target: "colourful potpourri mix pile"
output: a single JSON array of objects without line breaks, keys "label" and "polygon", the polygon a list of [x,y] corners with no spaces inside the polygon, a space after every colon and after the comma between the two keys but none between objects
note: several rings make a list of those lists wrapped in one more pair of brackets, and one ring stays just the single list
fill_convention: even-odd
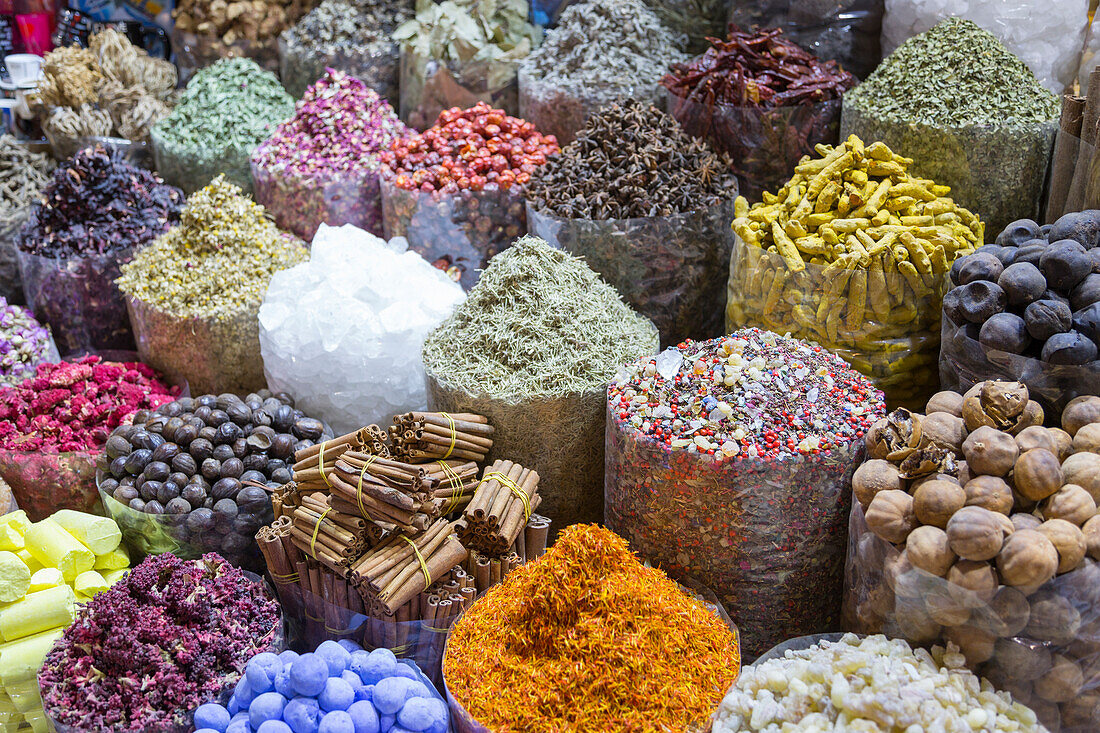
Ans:
[{"label": "colourful potpourri mix pile", "polygon": [[34,375],[36,366],[39,362],[57,359],[56,349],[53,345],[49,330],[37,322],[26,308],[8,304],[7,300],[0,295],[0,386],[15,385]]}]

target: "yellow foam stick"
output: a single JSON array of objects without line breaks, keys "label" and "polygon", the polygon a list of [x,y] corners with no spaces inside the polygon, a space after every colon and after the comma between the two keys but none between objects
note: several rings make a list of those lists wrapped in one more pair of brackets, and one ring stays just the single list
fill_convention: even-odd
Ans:
[{"label": "yellow foam stick", "polygon": [[109,570],[101,573],[104,579],[110,587],[123,578],[129,571],[128,567],[123,569]]},{"label": "yellow foam stick", "polygon": [[10,696],[13,687],[29,680],[36,681],[36,676],[46,656],[66,628],[61,626],[10,643],[0,644],[0,681]]},{"label": "yellow foam stick", "polygon": [[78,574],[93,568],[95,560],[94,554],[71,534],[51,519],[47,518],[30,526],[25,532],[26,549],[45,567],[54,567],[61,570],[66,582],[72,582]]},{"label": "yellow foam stick", "polygon": [[50,729],[47,719],[43,710],[33,709],[24,714],[24,721],[31,726],[32,733],[48,733]]},{"label": "yellow foam stick", "polygon": [[112,551],[118,547],[121,541],[121,532],[115,521],[109,518],[66,509],[61,509],[49,517],[72,535],[96,555],[104,554]]},{"label": "yellow foam stick", "polygon": [[92,598],[100,592],[107,589],[109,585],[101,574],[93,569],[80,574],[75,580],[74,584],[74,588],[77,594]]},{"label": "yellow foam stick", "polygon": [[69,585],[64,585],[28,594],[22,599],[0,609],[0,637],[5,641],[14,641],[50,629],[67,626],[72,623],[74,616],[75,593]]},{"label": "yellow foam stick", "polygon": [[13,525],[22,535],[31,523],[25,511],[23,510],[17,510],[0,516],[0,524],[5,525]]},{"label": "yellow foam stick", "polygon": [[24,540],[22,532],[14,524],[0,524],[0,550],[5,550],[14,552],[24,548]]},{"label": "yellow foam stick", "polygon": [[31,572],[25,563],[15,554],[9,551],[0,551],[0,602],[15,602],[27,594],[30,585]]},{"label": "yellow foam stick", "polygon": [[28,566],[32,574],[43,567],[30,553],[26,548],[14,553]]},{"label": "yellow foam stick", "polygon": [[33,573],[31,577],[30,585],[28,592],[32,593],[59,586],[64,584],[64,579],[59,569],[53,568],[43,568]]},{"label": "yellow foam stick", "polygon": [[31,679],[12,686],[9,690],[10,695],[14,705],[19,712],[25,715],[32,710],[43,708],[39,689],[36,678]]},{"label": "yellow foam stick", "polygon": [[130,568],[130,558],[125,546],[121,545],[109,552],[97,555],[93,569],[98,570],[108,570]]}]

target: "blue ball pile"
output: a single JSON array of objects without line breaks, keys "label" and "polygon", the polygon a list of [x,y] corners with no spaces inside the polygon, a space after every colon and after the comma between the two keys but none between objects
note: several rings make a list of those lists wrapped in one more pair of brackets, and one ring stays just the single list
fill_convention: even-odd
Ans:
[{"label": "blue ball pile", "polygon": [[324,641],[313,653],[299,655],[292,651],[258,654],[250,660],[227,705],[207,702],[194,712],[195,733],[447,733],[448,713],[444,703],[413,666],[398,661],[390,650],[378,649],[368,653],[354,643],[345,641]]}]

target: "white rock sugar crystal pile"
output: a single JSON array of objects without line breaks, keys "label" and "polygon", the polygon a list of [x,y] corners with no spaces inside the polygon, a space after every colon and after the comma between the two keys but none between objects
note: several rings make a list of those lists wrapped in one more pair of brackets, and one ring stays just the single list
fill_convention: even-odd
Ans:
[{"label": "white rock sugar crystal pile", "polygon": [[883,54],[889,54],[908,38],[928,30],[945,18],[953,16],[971,20],[998,38],[1011,51],[1023,60],[1046,88],[1059,96],[1076,76],[1088,23],[1089,0],[886,0],[882,34]]},{"label": "white rock sugar crystal pile", "polygon": [[465,299],[463,288],[406,246],[403,237],[386,242],[352,225],[337,227],[321,225],[313,241],[310,261],[273,275],[259,313],[261,350],[269,388],[293,395],[297,408],[329,422],[338,435],[374,422],[387,425],[395,414],[426,407],[425,377],[420,354],[425,338]]}]

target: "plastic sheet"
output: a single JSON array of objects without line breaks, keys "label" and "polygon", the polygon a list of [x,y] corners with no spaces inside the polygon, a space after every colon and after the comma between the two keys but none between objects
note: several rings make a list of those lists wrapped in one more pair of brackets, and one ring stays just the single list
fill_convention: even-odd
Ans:
[{"label": "plastic sheet", "polygon": [[26,510],[31,521],[39,521],[49,516],[59,509],[71,509],[84,512],[102,514],[101,507],[95,481],[96,460],[101,451],[86,451],[55,453],[0,451],[0,477],[9,484],[20,507]]},{"label": "plastic sheet", "polygon": [[515,62],[495,61],[461,64],[422,57],[417,53],[402,49],[400,53],[400,119],[409,126],[423,131],[434,125],[441,111],[455,107],[465,109],[473,106],[479,101],[485,101],[495,109],[503,109],[509,116],[518,114],[518,85]]},{"label": "plastic sheet", "polygon": [[845,318],[848,293],[836,293],[834,303],[842,309],[829,308],[830,318],[816,316],[829,295],[824,286],[826,267],[807,263],[803,272],[792,279],[781,255],[746,245],[735,235],[729,275],[726,329],[730,332],[746,326],[756,326],[818,343],[847,361],[883,391],[891,408],[898,405],[919,409],[939,387],[935,366],[938,362],[942,299],[947,277],[934,284],[929,295],[919,300],[910,297],[884,311],[885,317],[875,312],[868,297],[863,316],[854,328],[848,328]]},{"label": "plastic sheet", "polygon": [[320,224],[325,223],[334,226],[351,224],[379,236],[383,230],[379,171],[358,174],[338,173],[325,169],[318,170],[312,177],[297,176],[269,169],[253,160],[250,164],[254,191],[254,199],[272,213],[279,228],[289,231],[307,242],[311,241]]},{"label": "plastic sheet", "polygon": [[130,260],[133,250],[128,248],[102,255],[75,256],[63,259],[34,255],[18,249],[18,256],[26,301],[41,324],[49,325],[59,352],[64,356],[78,351],[134,350],[134,338],[126,312],[125,298],[114,282],[120,275],[120,265]]},{"label": "plastic sheet", "polygon": [[0,295],[10,304],[21,304],[25,302],[22,280],[20,273],[17,245],[19,233],[31,212],[29,206],[18,219],[5,226],[0,226]]},{"label": "plastic sheet", "polygon": [[1042,123],[1017,124],[1009,120],[999,128],[978,126],[943,128],[913,123],[889,121],[863,112],[846,102],[843,106],[840,135],[843,140],[853,133],[864,140],[882,141],[898,154],[915,160],[909,171],[911,175],[930,179],[951,188],[950,196],[960,205],[978,214],[986,224],[986,232],[998,232],[1013,221],[1023,218],[1038,219],[1049,161],[1058,125],[1057,119]]},{"label": "plastic sheet", "polygon": [[280,38],[278,42],[280,78],[289,95],[299,100],[307,88],[319,79],[328,67],[337,69],[363,81],[381,96],[388,100],[395,109],[399,106],[398,82],[400,59],[399,48],[396,43],[390,44],[386,53],[374,53],[369,49],[352,46],[331,54],[320,54],[311,49],[293,50]]},{"label": "plastic sheet", "polygon": [[[1064,733],[1090,733],[1100,729],[1100,565],[1088,558],[1076,569],[1058,576],[1027,596],[1028,613],[1022,613],[1024,593],[999,585],[993,600],[927,572],[907,566],[889,574],[886,568],[896,567],[900,557],[899,549],[869,531],[860,503],[853,501],[850,522],[844,598],[844,628],[866,634],[883,633],[891,637],[900,637],[915,645],[944,644],[949,639],[973,645],[967,666],[1022,703],[1032,708],[1048,730]],[[991,657],[987,657],[990,637],[994,639]]]},{"label": "plastic sheet", "polygon": [[711,107],[683,98],[665,89],[668,109],[687,133],[707,141],[715,150],[728,153],[734,162],[733,170],[738,176],[740,193],[752,203],[760,200],[763,191],[777,191],[790,179],[800,158],[805,155],[816,156],[814,145],[821,143],[835,145],[838,141],[842,100],[837,99],[811,104],[768,109],[719,105]]},{"label": "plastic sheet", "polygon": [[155,126],[150,133],[150,138],[156,170],[166,183],[179,187],[189,195],[209,184],[218,175],[224,173],[228,181],[240,187],[244,195],[252,194],[252,182],[250,160],[252,149],[227,148],[217,151],[180,145],[167,139]]},{"label": "plastic sheet", "polygon": [[401,236],[407,239],[410,248],[441,269],[446,271],[468,291],[480,277],[479,270],[485,267],[491,257],[509,246],[528,229],[522,189],[518,185],[505,190],[460,191],[454,194],[438,192],[426,193],[397,188],[391,181],[383,179],[381,183],[384,232],[385,239]]},{"label": "plastic sheet", "polygon": [[261,67],[278,75],[280,70],[280,63],[277,36],[257,41],[239,40],[228,44],[219,37],[194,34],[173,28],[171,35],[171,44],[179,74],[179,85],[183,88],[196,71],[211,65],[221,58],[234,57],[251,58]]},{"label": "plastic sheet", "polygon": [[50,142],[52,155],[58,160],[63,161],[68,159],[81,150],[99,144],[111,149],[118,149],[123,151],[126,161],[136,166],[151,170],[153,166],[152,154],[147,143],[143,141],[134,141],[118,137],[100,136],[60,137],[56,135],[51,136],[47,130],[46,135]]},{"label": "plastic sheet", "polygon": [[660,332],[662,347],[675,344],[688,337],[700,340],[723,335],[724,284],[728,257],[734,237],[730,227],[734,214],[734,203],[732,199],[711,207],[671,216],[605,220],[561,219],[528,206],[529,231],[552,245],[584,258],[588,265],[619,291],[626,303],[654,322]]},{"label": "plastic sheet", "polygon": [[731,0],[728,21],[744,28],[758,27],[781,27],[788,37],[820,58],[837,60],[846,69],[862,79],[869,75],[881,60],[880,34],[884,10],[884,0]]},{"label": "plastic sheet", "polygon": [[807,455],[783,461],[746,456],[724,461],[671,447],[639,434],[608,408],[606,436],[605,524],[628,541],[632,550],[674,576],[687,575],[716,590],[726,608],[732,610],[742,630],[741,645],[746,657],[753,658],[786,638],[839,629],[846,525],[850,511],[852,474],[865,453],[862,440],[818,455]]},{"label": "plastic sheet", "polygon": [[677,33],[684,34],[688,41],[685,50],[692,54],[703,53],[709,45],[707,37],[724,37],[726,28],[728,0],[643,0],[658,16],[664,25]]}]

